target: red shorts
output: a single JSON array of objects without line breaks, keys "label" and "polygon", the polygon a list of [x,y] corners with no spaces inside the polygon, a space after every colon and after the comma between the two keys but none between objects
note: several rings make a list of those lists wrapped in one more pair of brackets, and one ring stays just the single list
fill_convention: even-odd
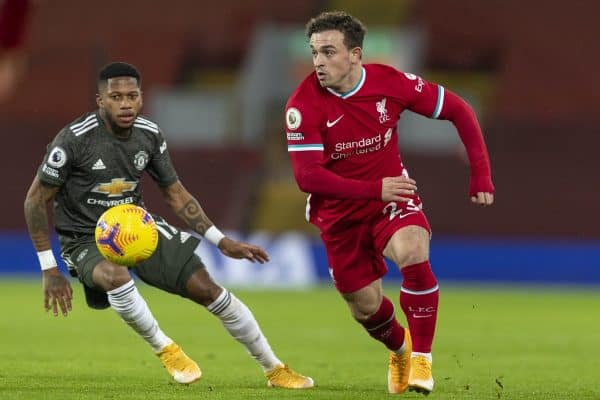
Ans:
[{"label": "red shorts", "polygon": [[410,208],[408,203],[388,203],[385,207],[385,214],[381,203],[373,209],[373,217],[362,222],[349,224],[332,232],[322,232],[321,236],[327,252],[330,274],[338,291],[342,293],[349,293],[357,291],[387,274],[387,267],[382,253],[390,238],[397,230],[410,225],[420,226],[431,232],[429,224],[423,212],[415,207]]}]

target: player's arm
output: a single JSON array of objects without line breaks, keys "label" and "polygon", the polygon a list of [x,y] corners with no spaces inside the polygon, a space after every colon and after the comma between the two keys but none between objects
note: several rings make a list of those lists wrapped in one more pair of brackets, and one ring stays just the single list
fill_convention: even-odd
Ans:
[{"label": "player's arm", "polygon": [[298,186],[303,192],[317,194],[334,198],[391,201],[409,201],[410,198],[402,196],[414,194],[416,187],[416,182],[412,179],[404,176],[392,177],[387,177],[377,181],[364,181],[342,177],[326,169],[322,164],[322,151],[304,151],[298,152],[290,151],[290,156],[294,173]]},{"label": "player's arm", "polygon": [[465,147],[470,163],[471,175],[469,193],[473,202],[484,206],[493,204],[495,187],[492,182],[490,162],[487,149],[479,123],[471,106],[459,96],[440,85],[433,84],[425,81],[421,78],[410,74],[404,74],[409,80],[403,79],[405,92],[409,100],[408,108],[422,115],[435,119],[447,120],[453,123],[456,128],[461,140]]},{"label": "player's arm", "polygon": [[256,261],[262,263],[266,262],[269,258],[267,253],[260,247],[245,243],[232,240],[223,234],[213,223],[208,217],[198,202],[186,189],[178,179],[177,181],[167,186],[160,188],[163,194],[167,203],[170,207],[185,223],[189,228],[201,235],[214,244],[219,248],[221,252],[227,256],[238,259],[244,258],[253,262]]},{"label": "player's arm", "polygon": [[39,257],[43,275],[44,301],[44,306],[46,310],[52,309],[54,315],[57,316],[59,306],[63,315],[67,316],[72,307],[71,301],[73,292],[69,282],[61,273],[58,269],[55,259],[52,253],[49,236],[49,230],[47,210],[47,205],[53,198],[58,191],[60,187],[50,185],[43,183],[36,175],[27,193],[24,205],[24,214],[30,237]]},{"label": "player's arm", "polygon": [[471,176],[469,193],[472,201],[477,204],[485,206],[493,204],[495,187],[492,182],[490,161],[487,149],[480,126],[478,122],[474,111],[470,105],[457,95],[448,90],[445,90],[445,100],[440,112],[439,118],[449,120],[454,124],[467,152],[470,164],[471,172]]}]

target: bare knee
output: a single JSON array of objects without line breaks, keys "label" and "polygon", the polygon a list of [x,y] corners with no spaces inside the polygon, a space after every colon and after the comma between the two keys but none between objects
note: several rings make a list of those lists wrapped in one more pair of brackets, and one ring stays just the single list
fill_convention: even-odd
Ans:
[{"label": "bare knee", "polygon": [[358,302],[347,302],[350,309],[351,313],[353,317],[357,322],[362,323],[366,321],[373,315],[377,312],[379,305],[374,303],[370,304],[366,304]]},{"label": "bare knee", "polygon": [[427,246],[421,242],[416,241],[412,241],[401,248],[399,253],[396,256],[394,260],[398,267],[402,268],[409,265],[412,265],[426,261],[428,259],[428,255]]},{"label": "bare knee", "polygon": [[355,292],[342,294],[347,303],[353,317],[357,322],[362,323],[366,321],[377,312],[380,306],[383,297],[380,280],[370,285]]},{"label": "bare knee", "polygon": [[117,265],[107,261],[102,261],[93,269],[92,277],[95,284],[101,287],[104,291],[109,291],[120,287],[132,279],[127,268],[122,266]]},{"label": "bare knee", "polygon": [[187,281],[186,286],[188,297],[191,300],[206,307],[214,302],[222,292],[223,288],[215,283],[204,267],[195,272]]},{"label": "bare knee", "polygon": [[424,228],[417,226],[408,226],[397,231],[390,239],[384,250],[384,255],[397,264],[399,268],[423,262],[429,259],[429,233]]}]

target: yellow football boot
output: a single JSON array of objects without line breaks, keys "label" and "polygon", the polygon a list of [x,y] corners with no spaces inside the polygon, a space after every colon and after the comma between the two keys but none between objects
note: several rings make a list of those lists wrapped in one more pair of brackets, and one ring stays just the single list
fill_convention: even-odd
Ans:
[{"label": "yellow football boot", "polygon": [[286,365],[280,365],[265,373],[268,380],[268,387],[276,387],[292,389],[305,389],[314,387],[314,382],[312,378],[304,376],[292,370]]},{"label": "yellow football boot", "polygon": [[201,378],[202,373],[198,365],[184,353],[182,349],[176,343],[172,343],[164,347],[160,352],[156,353],[166,369],[177,383],[185,384],[189,384],[194,382]]},{"label": "yellow football boot", "polygon": [[412,342],[409,330],[405,328],[405,340],[404,338],[405,349],[402,354],[398,354],[391,352],[389,357],[388,380],[388,389],[389,393],[396,394],[402,393],[407,390],[411,365],[410,359],[412,350]]},{"label": "yellow football boot", "polygon": [[425,356],[416,356],[411,359],[411,366],[409,380],[409,390],[421,393],[427,395],[433,390],[434,384],[434,380],[432,376],[432,364]]}]

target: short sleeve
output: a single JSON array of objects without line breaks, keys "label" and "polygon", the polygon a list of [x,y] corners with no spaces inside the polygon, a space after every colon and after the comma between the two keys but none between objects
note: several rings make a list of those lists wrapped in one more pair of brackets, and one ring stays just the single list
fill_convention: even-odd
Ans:
[{"label": "short sleeve", "polygon": [[42,182],[60,187],[68,178],[74,164],[74,153],[73,149],[72,136],[68,130],[64,129],[59,133],[51,143],[47,146],[47,150],[42,163],[38,168],[37,175]]},{"label": "short sleeve", "polygon": [[292,97],[288,102],[285,109],[285,118],[288,152],[319,151],[323,151],[324,149],[321,133],[321,121],[320,114],[315,106],[309,102],[300,100],[296,97]]},{"label": "short sleeve", "polygon": [[162,131],[158,130],[154,137],[155,138],[154,149],[149,162],[146,168],[146,171],[159,186],[164,187],[168,186],[174,183],[178,180],[178,177],[170,157],[167,147],[167,143],[163,136]]},{"label": "short sleeve", "polygon": [[444,86],[429,82],[419,76],[414,74],[397,71],[397,79],[399,95],[402,99],[406,108],[414,112],[429,118],[437,119],[440,115],[443,106],[444,96]]}]

